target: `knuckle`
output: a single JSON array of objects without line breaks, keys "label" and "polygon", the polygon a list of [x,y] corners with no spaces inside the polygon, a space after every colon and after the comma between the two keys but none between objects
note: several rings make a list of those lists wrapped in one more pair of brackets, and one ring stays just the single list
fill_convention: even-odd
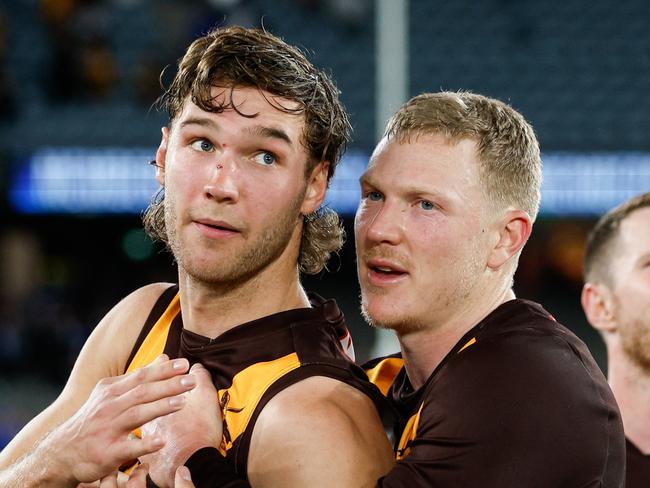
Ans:
[{"label": "knuckle", "polygon": [[114,384],[108,384],[102,388],[102,397],[105,398],[113,397],[118,395],[117,386]]},{"label": "knuckle", "polygon": [[136,381],[144,381],[146,378],[146,368],[140,368],[133,373],[134,376],[133,376]]},{"label": "knuckle", "polygon": [[133,399],[137,402],[138,402],[142,401],[145,397],[147,392],[146,386],[142,384],[137,384],[132,390]]},{"label": "knuckle", "polygon": [[141,405],[135,405],[129,409],[130,411],[130,416],[135,419],[141,419],[144,414],[144,407]]}]

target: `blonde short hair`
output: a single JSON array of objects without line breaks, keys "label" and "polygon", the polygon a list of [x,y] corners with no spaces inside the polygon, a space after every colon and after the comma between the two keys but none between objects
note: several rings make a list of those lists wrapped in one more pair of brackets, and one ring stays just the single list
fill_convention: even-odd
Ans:
[{"label": "blonde short hair", "polygon": [[505,208],[511,205],[527,212],[533,221],[537,217],[539,206],[542,175],[539,145],[533,129],[520,113],[501,101],[476,94],[464,92],[423,93],[406,102],[388,122],[384,137],[405,141],[421,135],[440,134],[447,137],[453,143],[466,138],[475,140],[480,164],[479,172],[485,193],[495,209]]}]

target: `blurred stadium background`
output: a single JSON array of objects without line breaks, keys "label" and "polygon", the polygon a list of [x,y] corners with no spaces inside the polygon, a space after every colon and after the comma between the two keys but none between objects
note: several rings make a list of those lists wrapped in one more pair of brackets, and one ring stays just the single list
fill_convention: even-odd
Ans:
[{"label": "blurred stadium background", "polygon": [[148,161],[153,156],[165,117],[150,108],[160,92],[158,74],[169,64],[164,80],[172,79],[174,63],[191,40],[216,24],[260,25],[307,50],[313,61],[333,74],[355,126],[354,140],[336,178],[328,203],[344,215],[349,238],[345,251],[331,265],[333,272],[305,280],[307,288],[338,298],[350,322],[359,360],[393,346],[365,325],[359,315],[351,223],[358,196],[356,179],[366,162],[385,117],[406,97],[425,91],[465,89],[503,99],[522,112],[535,126],[544,152],[545,176],[542,213],[521,261],[515,284],[518,296],[537,300],[587,342],[602,367],[606,367],[603,345],[585,321],[580,308],[581,264],[585,235],[599,213],[633,195],[650,189],[650,3],[645,0],[449,0],[28,0],[0,0],[0,397],[0,448],[30,418],[57,395],[88,333],[115,302],[138,286],[157,280],[174,281],[176,271],[169,256],[147,240],[140,228],[139,215],[156,187]]}]

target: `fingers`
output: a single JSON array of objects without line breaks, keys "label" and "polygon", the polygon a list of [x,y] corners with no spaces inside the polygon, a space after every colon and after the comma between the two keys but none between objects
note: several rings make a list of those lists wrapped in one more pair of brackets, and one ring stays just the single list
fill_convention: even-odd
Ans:
[{"label": "fingers", "polygon": [[150,383],[165,380],[180,375],[185,374],[189,368],[189,363],[187,359],[183,358],[178,358],[170,361],[167,356],[163,354],[150,364],[137,370],[117,377],[110,382],[114,395],[121,395],[133,389],[139,384]]},{"label": "fingers", "polygon": [[122,428],[129,430],[136,428],[156,418],[180,410],[184,405],[187,399],[181,394],[195,387],[197,381],[194,375],[184,375],[179,377],[147,384],[138,385],[115,400],[116,411],[122,412],[114,421]]},{"label": "fingers", "polygon": [[142,464],[133,471],[126,484],[126,488],[146,488],[146,476],[148,472],[148,467],[146,464]]},{"label": "fingers", "polygon": [[117,475],[117,471],[116,471],[103,478],[100,481],[99,487],[102,488],[118,488]]},{"label": "fingers", "polygon": [[185,466],[179,466],[176,471],[174,484],[175,488],[196,488],[192,481],[191,476],[189,469]]},{"label": "fingers", "polygon": [[199,363],[195,363],[189,371],[190,375],[194,377],[198,386],[213,386],[212,378],[209,372],[203,365]]},{"label": "fingers", "polygon": [[164,439],[157,435],[152,436],[145,436],[141,439],[136,438],[129,440],[121,451],[121,454],[124,459],[136,459],[159,450],[165,445]]}]

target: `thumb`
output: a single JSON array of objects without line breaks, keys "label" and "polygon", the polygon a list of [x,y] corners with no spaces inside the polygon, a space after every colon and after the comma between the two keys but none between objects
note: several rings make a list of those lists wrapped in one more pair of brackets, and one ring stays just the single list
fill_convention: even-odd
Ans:
[{"label": "thumb", "polygon": [[209,372],[203,365],[199,363],[195,363],[190,369],[189,373],[194,375],[198,384],[199,383],[205,384],[208,383],[212,383],[212,379]]},{"label": "thumb", "polygon": [[176,471],[175,475],[174,486],[177,488],[196,488],[191,479],[191,475],[189,469],[185,466],[179,466]]}]

